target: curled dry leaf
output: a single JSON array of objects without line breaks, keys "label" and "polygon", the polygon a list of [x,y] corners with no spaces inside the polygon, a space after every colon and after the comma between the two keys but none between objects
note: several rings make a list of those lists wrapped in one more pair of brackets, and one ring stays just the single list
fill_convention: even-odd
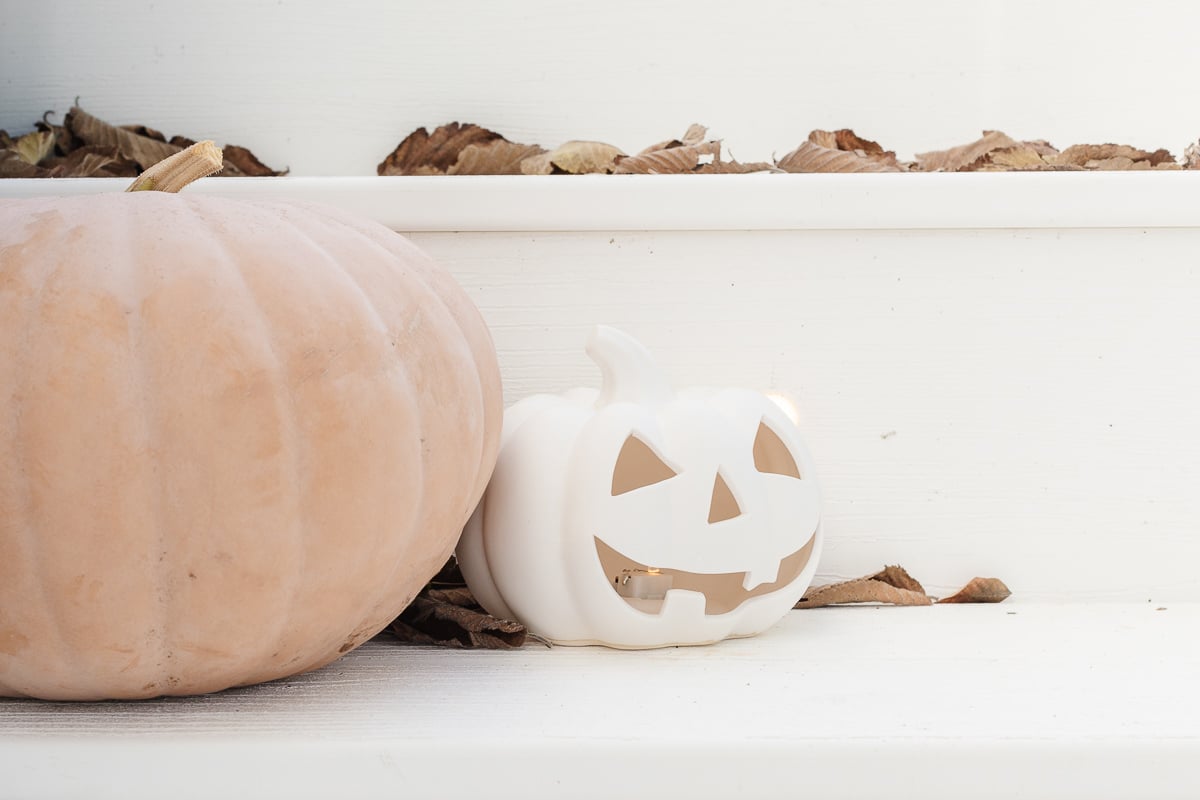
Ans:
[{"label": "curled dry leaf", "polygon": [[821,147],[852,152],[858,151],[865,155],[874,155],[883,156],[885,160],[895,161],[895,153],[886,150],[876,142],[859,137],[852,129],[840,129],[836,131],[813,130],[809,135],[808,141]]},{"label": "curled dry leaf", "polygon": [[569,141],[552,151],[524,160],[521,165],[522,174],[605,174],[613,172],[617,158],[625,155],[620,149],[606,143],[591,141]]},{"label": "curled dry leaf", "polygon": [[1023,143],[1018,143],[1010,147],[999,148],[988,153],[972,164],[965,168],[980,171],[1013,171],[1042,169],[1050,166],[1036,149]]},{"label": "curled dry leaf", "polygon": [[472,649],[514,649],[525,645],[526,629],[520,623],[491,617],[479,607],[469,590],[465,586],[445,589],[425,588],[390,626],[390,632],[405,643]]},{"label": "curled dry leaf", "polygon": [[546,153],[544,149],[537,145],[528,145],[511,142],[502,137],[482,144],[471,144],[464,148],[446,174],[453,175],[522,175],[521,165],[524,160]]},{"label": "curled dry leaf", "polygon": [[918,606],[929,605],[933,602],[924,592],[897,587],[871,577],[841,582],[811,589],[796,605],[796,609],[808,609],[836,605],[867,603],[907,606]]},{"label": "curled dry leaf", "polygon": [[12,148],[0,149],[0,178],[34,178],[45,177],[48,170],[44,168],[29,163],[25,160]]},{"label": "curled dry leaf", "polygon": [[982,578],[976,577],[958,592],[950,597],[940,599],[937,603],[998,603],[1011,596],[1011,592],[1003,582],[995,578]]},{"label": "curled dry leaf", "polygon": [[1184,167],[1188,169],[1200,169],[1200,141],[1187,146],[1184,151]]},{"label": "curled dry leaf", "polygon": [[127,158],[135,162],[142,171],[181,150],[179,147],[107,123],[75,106],[67,114],[64,123],[74,136],[85,144],[106,147],[115,147]]},{"label": "curled dry leaf", "polygon": [[455,558],[451,557],[437,574],[392,624],[389,630],[397,638],[406,643],[462,648],[509,649],[522,646],[528,634],[522,625],[516,622],[494,618],[484,612],[467,588]]},{"label": "curled dry leaf", "polygon": [[423,126],[407,136],[377,168],[377,173],[382,176],[393,176],[423,174],[445,174],[455,163],[464,149],[471,145],[483,144],[502,138],[499,134],[477,125],[452,122],[435,129],[431,135]]},{"label": "curled dry leaf", "polygon": [[56,140],[52,131],[35,131],[22,136],[13,143],[12,148],[22,160],[31,165],[36,166],[40,164],[53,152]]},{"label": "curled dry leaf", "polygon": [[[813,588],[796,604],[795,608],[802,609],[845,604],[868,603],[914,606],[931,605],[934,601],[929,597],[920,583],[899,566],[887,566],[882,571],[870,576]],[[941,603],[991,603],[1003,601],[1011,594],[1002,581],[992,578],[976,578],[954,596],[937,601]]]},{"label": "curled dry leaf", "polygon": [[926,594],[924,587],[902,567],[898,565],[888,565],[881,571],[870,577],[871,580],[880,581],[896,588]]},{"label": "curled dry leaf", "polygon": [[710,163],[701,165],[695,170],[695,174],[742,174],[762,172],[780,173],[785,172],[772,164],[765,162],[753,162],[721,161],[715,160]]},{"label": "curled dry leaf", "polygon": [[[240,146],[227,144],[222,149],[224,161],[224,167],[217,175],[226,176],[274,177],[287,174],[288,170],[276,171],[265,165],[248,149]],[[181,140],[185,137],[174,137],[172,141]],[[185,146],[191,146],[193,142]]]},{"label": "curled dry leaf", "polygon": [[693,122],[687,130],[682,138],[666,140],[656,143],[644,149],[637,154],[639,156],[658,151],[688,145],[696,145],[706,140],[707,134],[707,127]]},{"label": "curled dry leaf", "polygon": [[1175,169],[1180,168],[1172,155],[1166,149],[1160,149],[1153,152],[1146,151],[1126,145],[1104,144],[1100,145],[1074,145],[1062,151],[1055,159],[1055,163],[1062,165],[1071,165],[1094,170]]},{"label": "curled dry leaf", "polygon": [[715,140],[693,144],[685,144],[629,157],[617,159],[613,174],[679,174],[696,172],[700,167],[719,161],[720,155],[720,142]]},{"label": "curled dry leaf", "polygon": [[818,145],[810,141],[806,141],[779,160],[775,165],[781,170],[794,173],[881,173],[902,171],[894,158],[888,159],[858,151],[845,151]]},{"label": "curled dry leaf", "polygon": [[120,128],[140,136],[163,142],[167,142],[167,138],[162,132],[141,124],[134,125],[121,125]]},{"label": "curled dry leaf", "polygon": [[55,143],[54,152],[56,156],[65,156],[78,147],[82,145],[65,125],[56,125],[49,121],[54,112],[48,110],[34,126],[37,131],[49,133],[53,135]]},{"label": "curled dry leaf", "polygon": [[92,145],[86,145],[75,149],[58,164],[52,168],[46,177],[57,178],[107,177],[137,177],[142,171],[136,163],[124,157],[116,147]]},{"label": "curled dry leaf", "polygon": [[1018,146],[1018,142],[999,131],[985,131],[981,138],[973,142],[946,150],[919,153],[915,156],[917,167],[920,171],[929,171],[952,172],[959,171],[973,164],[992,151]]}]

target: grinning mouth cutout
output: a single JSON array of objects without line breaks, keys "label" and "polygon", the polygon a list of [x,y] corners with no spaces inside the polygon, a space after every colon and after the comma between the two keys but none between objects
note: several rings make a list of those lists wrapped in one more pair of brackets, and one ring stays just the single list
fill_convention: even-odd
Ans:
[{"label": "grinning mouth cutout", "polygon": [[[705,615],[718,615],[730,612],[749,599],[770,593],[782,588],[796,579],[808,564],[815,542],[815,534],[803,547],[781,560],[775,582],[761,584],[749,590],[744,589],[745,572],[721,573],[695,573],[662,567],[653,569],[654,574],[671,577],[670,588],[698,592],[706,597]],[[597,537],[594,541],[601,565],[610,582],[610,588],[620,596],[619,586],[623,575],[636,571],[645,572],[652,568],[623,555]],[[622,596],[633,607],[644,612],[655,614],[660,612],[664,598],[649,600],[637,600]]]}]

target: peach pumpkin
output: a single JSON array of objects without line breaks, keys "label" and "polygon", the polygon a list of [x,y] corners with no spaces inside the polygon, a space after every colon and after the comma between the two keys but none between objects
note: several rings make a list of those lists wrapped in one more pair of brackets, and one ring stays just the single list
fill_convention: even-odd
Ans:
[{"label": "peach pumpkin", "polygon": [[476,309],[450,276],[405,239],[382,226],[325,208],[148,192],[0,202],[0,633],[0,695],[79,700],[202,693],[284,677],[327,664],[384,628],[447,559],[495,464],[502,413],[499,373],[490,335]]}]

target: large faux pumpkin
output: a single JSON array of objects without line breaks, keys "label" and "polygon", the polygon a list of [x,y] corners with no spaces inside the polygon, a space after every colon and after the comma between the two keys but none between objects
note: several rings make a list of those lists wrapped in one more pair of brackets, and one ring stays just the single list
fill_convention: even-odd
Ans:
[{"label": "large faux pumpkin", "polygon": [[496,456],[502,411],[498,368],[490,336],[477,310],[453,279],[408,241],[382,226],[328,209],[147,191],[0,202],[0,667],[0,695],[64,699],[132,698],[199,693],[279,678],[327,664],[384,628],[443,563],[485,486]]}]

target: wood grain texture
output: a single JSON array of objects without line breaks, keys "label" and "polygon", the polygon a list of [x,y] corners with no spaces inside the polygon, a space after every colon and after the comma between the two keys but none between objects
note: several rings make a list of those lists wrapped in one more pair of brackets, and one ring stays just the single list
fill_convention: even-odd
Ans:
[{"label": "wood grain texture", "polygon": [[1200,727],[1186,698],[1200,663],[1191,635],[1200,619],[1197,605],[1048,605],[1008,603],[987,607],[839,608],[794,612],[766,635],[707,647],[638,652],[532,646],[512,652],[468,652],[400,647],[380,639],[317,673],[213,696],[120,704],[49,704],[27,701],[0,701],[0,797],[40,798],[84,794],[96,798],[262,796],[317,797],[403,793],[417,797],[613,797],[632,786],[695,798],[790,795],[797,786],[831,798],[877,796],[898,785],[916,797],[1015,797],[1034,779],[1043,794],[1058,798],[1189,797],[1191,764],[1200,754]]},{"label": "wood grain texture", "polygon": [[758,0],[733,6],[712,0],[679,5],[610,0],[601,9],[551,0],[454,4],[354,0],[333,4],[310,0],[215,0],[180,26],[178,5],[150,0],[9,2],[0,23],[0,128],[28,127],[48,109],[66,110],[77,95],[86,109],[113,122],[143,122],[163,131],[249,146],[267,163],[301,175],[374,174],[375,166],[413,129],[455,120],[483,123],[514,140],[554,146],[568,139],[604,139],[631,153],[702,121],[744,162],[788,153],[815,128],[851,127],[905,156],[974,140],[984,127],[998,127],[1018,138],[1045,137],[1057,144],[1114,141],[1178,152],[1199,134],[1176,100],[1190,91],[1196,61],[1189,26],[1164,22],[1189,19],[1194,7],[1185,0],[1148,0],[1136,14],[1106,14],[1066,0],[1014,0],[1002,8],[940,0],[859,2],[849,17],[843,3]]}]

